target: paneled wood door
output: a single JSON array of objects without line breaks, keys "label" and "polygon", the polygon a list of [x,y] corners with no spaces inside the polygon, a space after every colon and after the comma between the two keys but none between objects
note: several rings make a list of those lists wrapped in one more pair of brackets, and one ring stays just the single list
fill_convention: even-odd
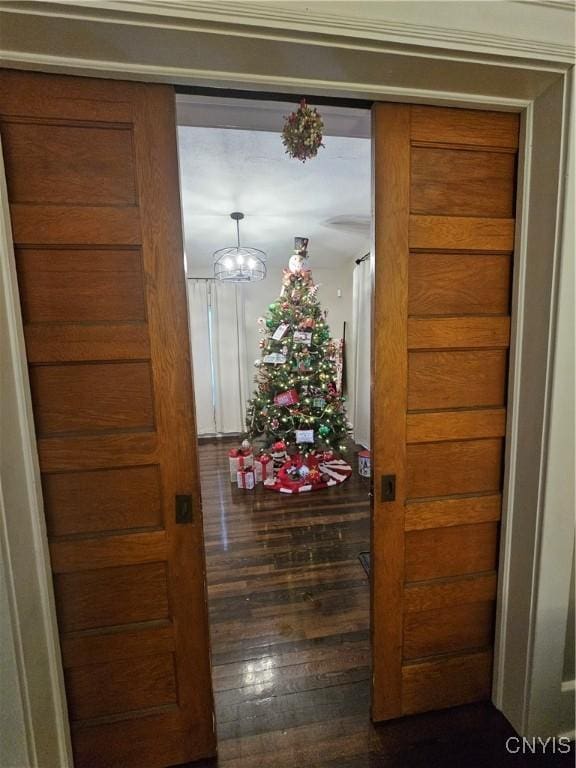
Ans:
[{"label": "paneled wood door", "polygon": [[[59,628],[76,768],[113,766],[149,768],[179,764],[215,752],[205,596],[202,530],[184,280],[173,91],[169,87],[3,71],[0,75],[0,128],[5,162]],[[179,513],[192,522],[176,523],[176,496],[180,497]]]},{"label": "paneled wood door", "polygon": [[486,699],[490,697],[505,424],[518,127],[517,115],[443,108],[382,104],[374,107],[375,279],[373,354],[373,582],[372,586],[373,718],[379,720]]}]

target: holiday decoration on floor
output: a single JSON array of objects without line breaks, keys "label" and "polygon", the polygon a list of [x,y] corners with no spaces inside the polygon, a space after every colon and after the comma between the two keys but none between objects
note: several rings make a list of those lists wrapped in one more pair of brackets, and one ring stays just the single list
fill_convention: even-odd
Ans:
[{"label": "holiday decoration on floor", "polygon": [[247,425],[249,438],[263,442],[272,460],[273,476],[263,479],[264,487],[288,493],[321,489],[342,482],[351,474],[351,467],[336,455],[345,451],[349,428],[337,370],[335,349],[326,320],[326,313],[322,310],[317,297],[317,289],[307,264],[308,238],[295,238],[295,251],[283,273],[281,295],[270,305],[267,316],[259,319],[261,359],[256,361],[256,390],[247,407]]},{"label": "holiday decoration on floor", "polygon": [[240,448],[236,448],[229,450],[228,454],[229,458],[229,464],[230,480],[233,484],[238,482],[238,473],[243,470],[253,468],[254,460],[252,448],[248,440],[244,440]]},{"label": "holiday decoration on floor", "polygon": [[309,107],[303,98],[297,110],[286,117],[282,133],[282,141],[289,156],[303,162],[316,156],[320,147],[325,146],[322,142],[324,126],[323,121],[316,108]]},{"label": "holiday decoration on floor", "polygon": [[369,478],[371,477],[371,454],[369,450],[361,450],[358,454],[358,471],[361,476]]}]

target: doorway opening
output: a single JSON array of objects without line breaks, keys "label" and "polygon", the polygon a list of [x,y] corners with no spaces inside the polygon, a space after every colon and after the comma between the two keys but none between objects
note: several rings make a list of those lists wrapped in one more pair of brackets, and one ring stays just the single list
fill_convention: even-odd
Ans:
[{"label": "doorway opening", "polygon": [[[178,97],[178,139],[186,270],[202,492],[214,693],[220,757],[235,749],[236,739],[262,738],[267,733],[296,733],[302,728],[334,726],[335,714],[363,728],[369,714],[369,621],[370,479],[360,474],[358,454],[370,449],[371,185],[370,109],[323,106],[324,144],[316,158],[304,163],[287,156],[280,136],[284,117],[298,106],[291,103],[182,95]],[[333,428],[330,412],[341,396],[342,417],[350,429],[334,452],[334,461],[346,462],[351,472],[323,463],[325,489],[310,493],[303,482],[272,489],[263,483],[295,454],[328,453],[332,446],[316,440],[324,427]],[[286,380],[302,408],[291,403],[264,424],[266,435],[253,428],[249,447],[242,449],[249,401],[259,392],[266,355],[270,350],[290,366]],[[262,349],[282,324],[273,319],[281,292],[286,312],[303,298],[286,285],[295,238],[307,238],[308,287],[317,304],[301,314],[314,332],[297,347],[293,328],[287,329],[278,349]],[[242,245],[263,251],[266,259],[265,280],[229,283],[214,278],[214,252],[236,242],[236,226],[229,216],[236,211],[245,214],[239,224]],[[315,335],[317,323],[326,323],[331,367],[324,391],[316,389],[326,347]],[[297,435],[306,425],[310,443],[300,452]],[[264,394],[256,415],[269,407]],[[293,424],[293,412],[310,423]],[[238,478],[239,460],[247,471]]]}]

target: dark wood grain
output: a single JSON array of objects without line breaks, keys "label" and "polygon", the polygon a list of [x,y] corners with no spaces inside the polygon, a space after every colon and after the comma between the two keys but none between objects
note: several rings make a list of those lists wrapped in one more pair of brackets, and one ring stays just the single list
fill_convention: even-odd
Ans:
[{"label": "dark wood grain", "polygon": [[494,570],[497,564],[498,524],[493,522],[478,524],[424,530],[410,531],[406,533],[406,582],[426,581],[470,573],[477,573]]},{"label": "dark wood grain", "polygon": [[463,315],[508,314],[510,306],[510,275],[511,259],[509,254],[412,253],[410,257],[409,280],[409,314],[413,316],[424,315]]},{"label": "dark wood grain", "polygon": [[72,323],[123,322],[144,321],[146,317],[141,252],[137,249],[126,249],[122,250],[85,248],[81,249],[19,249],[16,253],[18,276],[24,323],[46,323],[53,322]]},{"label": "dark wood grain", "polygon": [[63,434],[108,432],[135,429],[152,429],[154,425],[154,408],[150,365],[146,362],[33,366],[30,371],[31,388],[35,404],[35,420],[37,433],[41,437]]},{"label": "dark wood grain", "polygon": [[[206,537],[214,684],[218,733],[218,761],[198,764],[198,768],[310,768],[423,767],[459,768],[470,763],[465,755],[473,755],[475,768],[508,768],[509,756],[502,745],[514,732],[502,716],[487,702],[389,721],[375,726],[370,723],[369,583],[356,557],[369,543],[369,482],[356,474],[340,487],[292,499],[259,488],[253,492],[240,491],[228,481],[227,449],[236,442],[210,441],[199,446]],[[442,708],[458,701],[487,696],[490,666],[484,653],[451,656],[448,664],[434,659],[429,666],[405,665],[402,672],[406,695],[405,709],[414,712],[428,707],[430,700]],[[495,571],[407,584],[404,600],[408,614],[420,614],[418,627],[430,622],[433,632],[443,631],[425,613],[446,609],[452,617],[483,619],[475,605],[492,602],[497,592]],[[475,642],[486,625],[460,626],[455,618],[443,639]],[[160,639],[141,640],[146,646],[162,648]],[[541,768],[537,757],[531,756],[533,768]],[[68,642],[64,654],[75,651]]]},{"label": "dark wood grain", "polygon": [[160,475],[159,466],[154,466],[134,467],[80,472],[44,473],[42,480],[45,511],[49,536],[56,537],[74,534],[162,527]]},{"label": "dark wood grain", "polygon": [[520,122],[518,114],[449,108],[441,108],[422,106],[412,106],[411,137],[414,142],[430,142],[482,148],[487,147],[514,150],[518,147]]},{"label": "dark wood grain", "polygon": [[408,406],[410,410],[428,410],[505,405],[508,357],[506,350],[483,350],[472,350],[414,351],[408,354]]},{"label": "dark wood grain", "polygon": [[2,135],[7,159],[6,166],[10,203],[22,203],[66,205],[134,205],[136,201],[134,162],[132,147],[132,125],[127,125],[122,128],[112,128],[110,124],[101,126],[89,125],[80,126],[8,121],[3,124]]},{"label": "dark wood grain", "polygon": [[101,664],[92,664],[78,668],[70,669],[66,675],[66,685],[71,721],[84,720],[174,703],[177,701],[174,664],[172,654],[144,656]]},{"label": "dark wood grain", "polygon": [[480,440],[452,441],[430,443],[410,444],[407,448],[407,499],[428,498],[464,494],[494,493],[500,491],[502,476],[502,439],[484,439]]},{"label": "dark wood grain", "polygon": [[[195,436],[177,158],[174,90],[170,87],[4,71],[0,73],[0,128],[3,144],[41,470],[43,474],[60,639],[65,654],[75,765],[162,768],[215,753],[205,594],[201,509],[195,452]],[[177,494],[191,495],[195,516],[189,525],[176,524],[173,501]]]},{"label": "dark wood grain", "polygon": [[451,250],[467,252],[512,252],[514,245],[515,219],[445,216],[437,215],[411,214],[409,225],[409,243],[411,249],[426,251],[434,249],[440,251]]},{"label": "dark wood grain", "polygon": [[409,249],[408,234],[410,194],[410,107],[382,104],[374,107],[373,120],[374,150],[374,275],[374,312],[372,348],[372,384],[371,441],[374,476],[394,475],[396,484],[395,500],[387,501],[382,497],[380,484],[376,483],[373,501],[372,537],[372,574],[373,716],[376,721],[401,715],[401,671],[403,576],[403,547],[406,486],[407,334]]},{"label": "dark wood grain", "polygon": [[135,566],[102,569],[57,575],[54,580],[56,603],[60,625],[63,632],[143,622],[167,618],[169,614],[168,603],[166,567],[164,563],[157,562]]},{"label": "dark wood grain", "polygon": [[515,155],[510,153],[470,151],[458,149],[413,147],[411,154],[411,183],[410,212],[436,215],[508,218],[513,217]]}]

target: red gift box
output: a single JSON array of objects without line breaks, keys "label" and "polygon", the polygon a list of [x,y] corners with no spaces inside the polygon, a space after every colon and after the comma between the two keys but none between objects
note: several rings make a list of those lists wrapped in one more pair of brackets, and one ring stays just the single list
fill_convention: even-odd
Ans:
[{"label": "red gift box", "polygon": [[253,467],[253,455],[251,449],[245,450],[239,448],[235,448],[228,451],[229,460],[230,482],[237,482],[237,474],[239,470],[251,468]]},{"label": "red gift box", "polygon": [[255,485],[255,477],[253,469],[242,469],[237,472],[237,482],[238,488],[250,490],[254,489]]},{"label": "red gift box", "polygon": [[255,458],[254,467],[256,482],[264,482],[269,479],[273,479],[273,462],[272,457],[268,454],[263,454]]},{"label": "red gift box", "polygon": [[295,389],[291,389],[285,392],[277,394],[274,398],[274,404],[281,406],[286,406],[293,405],[299,402],[299,397],[298,393]]}]

